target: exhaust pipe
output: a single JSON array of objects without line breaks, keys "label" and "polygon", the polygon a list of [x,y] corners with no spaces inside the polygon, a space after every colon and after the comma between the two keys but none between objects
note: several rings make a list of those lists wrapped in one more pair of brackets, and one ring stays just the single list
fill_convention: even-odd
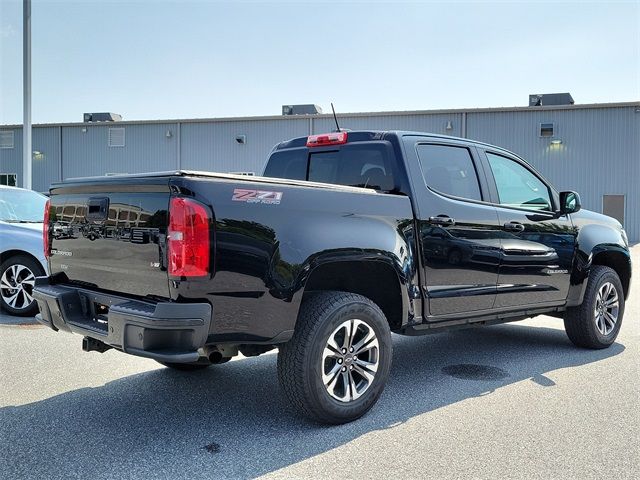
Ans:
[{"label": "exhaust pipe", "polygon": [[212,345],[208,345],[203,348],[203,353],[208,359],[212,364],[216,364],[228,362],[230,359],[238,354],[238,350],[237,346],[221,345],[223,346]]},{"label": "exhaust pipe", "polygon": [[222,351],[215,346],[211,346],[209,347],[205,347],[205,354],[206,356],[212,364],[216,364],[223,363],[229,360],[230,357],[224,355]]},{"label": "exhaust pipe", "polygon": [[208,356],[209,360],[212,364],[215,364],[222,363],[224,357],[223,356],[221,352],[217,350],[212,350],[209,354]]}]

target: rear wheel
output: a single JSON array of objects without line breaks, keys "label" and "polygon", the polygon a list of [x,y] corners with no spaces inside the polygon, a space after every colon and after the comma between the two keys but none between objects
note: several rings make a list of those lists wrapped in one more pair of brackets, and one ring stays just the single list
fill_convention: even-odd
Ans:
[{"label": "rear wheel", "polygon": [[33,290],[35,283],[35,278],[39,276],[43,276],[45,273],[41,266],[36,260],[24,255],[15,255],[4,261],[0,266],[0,304],[2,311],[12,315],[27,316],[34,316],[38,311],[37,303],[33,297]]},{"label": "rear wheel", "polygon": [[605,348],[613,344],[620,330],[624,312],[625,302],[622,286],[617,273],[609,267],[597,265],[591,269],[582,305],[567,310],[564,318],[564,322],[567,335],[574,344],[581,347],[595,349]]},{"label": "rear wheel", "polygon": [[281,386],[290,403],[297,411],[314,420],[324,423],[340,424],[355,420],[363,415],[376,403],[382,392],[388,377],[391,364],[392,346],[389,325],[380,308],[368,298],[356,294],[341,292],[322,292],[309,297],[302,305],[293,338],[280,348],[278,359],[278,375]]}]

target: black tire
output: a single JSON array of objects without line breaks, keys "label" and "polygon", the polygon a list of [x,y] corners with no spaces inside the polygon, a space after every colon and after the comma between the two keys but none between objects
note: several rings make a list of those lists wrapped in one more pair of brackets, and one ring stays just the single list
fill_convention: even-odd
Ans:
[{"label": "black tire", "polygon": [[[570,340],[577,346],[592,349],[601,349],[606,348],[613,344],[620,330],[623,318],[625,305],[624,293],[621,282],[616,272],[610,267],[596,265],[591,268],[583,301],[581,305],[567,310],[564,317],[565,330]],[[596,314],[598,293],[607,282],[615,288],[618,299],[618,305],[617,320],[611,331],[606,334],[600,331],[597,325]]]},{"label": "black tire", "polygon": [[[301,307],[293,337],[289,342],[280,347],[278,358],[278,374],[279,382],[289,402],[297,412],[319,423],[338,424],[346,423],[357,419],[366,413],[377,401],[382,393],[390,371],[392,356],[392,343],[389,325],[385,316],[378,306],[368,298],[356,294],[343,292],[319,292],[306,299]],[[336,329],[352,319],[357,319],[364,323],[359,326],[367,333],[374,331],[378,346],[375,352],[377,367],[373,380],[366,382],[363,377],[357,377],[360,384],[367,384],[360,397],[346,401],[339,401],[330,394],[322,379],[324,367],[322,356],[330,336],[335,335]],[[354,361],[354,366],[358,369],[357,356],[348,360],[349,367]],[[335,374],[336,379],[340,374],[352,378],[357,371],[353,374],[340,372]],[[343,367],[348,363],[346,359],[341,359]]]},{"label": "black tire", "polygon": [[[45,272],[39,262],[29,256],[23,255],[14,255],[3,262],[0,266],[0,311],[13,315],[20,316],[32,316],[38,313],[38,306],[36,301],[32,299],[30,303],[23,307],[23,303],[29,299],[32,295],[33,287],[31,280],[27,283],[20,282],[21,287],[21,291],[16,294],[14,306],[9,304],[9,299],[13,298],[12,290],[7,287],[7,283],[2,280],[5,279],[11,282],[12,274],[12,268],[25,267],[35,277],[44,276]],[[21,270],[18,276],[22,279],[26,279],[26,270]]]}]

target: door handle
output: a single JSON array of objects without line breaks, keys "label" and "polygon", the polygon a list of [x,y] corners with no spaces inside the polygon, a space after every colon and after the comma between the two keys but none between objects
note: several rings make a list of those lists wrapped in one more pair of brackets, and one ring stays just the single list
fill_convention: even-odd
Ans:
[{"label": "door handle", "polygon": [[504,229],[508,231],[521,232],[525,231],[525,227],[522,223],[516,222],[508,222],[504,224]]},{"label": "door handle", "polygon": [[451,226],[455,224],[455,220],[447,215],[442,215],[441,213],[441,215],[429,217],[429,222],[432,224],[448,226]]}]

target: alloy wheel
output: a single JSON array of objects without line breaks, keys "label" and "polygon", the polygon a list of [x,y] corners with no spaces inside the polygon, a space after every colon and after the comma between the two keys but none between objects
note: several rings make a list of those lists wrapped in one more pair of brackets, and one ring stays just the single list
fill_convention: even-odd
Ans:
[{"label": "alloy wheel", "polygon": [[8,267],[2,274],[0,278],[0,294],[5,303],[16,310],[22,310],[28,308],[34,300],[32,295],[35,282],[35,274],[27,267],[20,264],[15,264]]},{"label": "alloy wheel", "polygon": [[614,329],[618,320],[619,310],[619,300],[618,293],[614,285],[610,282],[605,282],[598,291],[594,313],[594,318],[598,331],[603,335],[609,335]]},{"label": "alloy wheel", "polygon": [[366,323],[358,319],[351,319],[345,321],[330,334],[322,355],[322,381],[329,395],[340,402],[352,402],[361,397],[372,384],[375,378],[379,363],[379,342],[373,329]]}]

